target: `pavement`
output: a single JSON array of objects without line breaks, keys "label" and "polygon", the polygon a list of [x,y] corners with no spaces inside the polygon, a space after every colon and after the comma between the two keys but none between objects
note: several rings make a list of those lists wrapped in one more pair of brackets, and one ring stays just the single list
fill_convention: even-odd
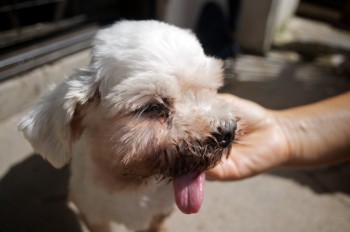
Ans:
[{"label": "pavement", "polygon": [[[167,222],[169,230],[175,232],[185,231],[202,232],[220,231],[225,232],[237,231],[242,232],[304,232],[343,232],[350,231],[350,162],[319,169],[293,169],[281,168],[246,180],[231,182],[207,182],[205,188],[205,196],[201,211],[194,215],[185,215],[177,210],[171,215]],[[67,186],[69,175],[69,167],[58,170],[53,168],[39,156],[34,154],[29,144],[17,131],[16,125],[27,109],[0,122],[0,232],[51,231],[79,232],[85,231],[72,211],[67,205]],[[272,52],[267,57],[243,56],[236,61],[229,62],[233,69],[228,75],[222,92],[228,92],[257,102],[272,109],[281,109],[310,103],[345,92],[350,90],[350,76],[339,75],[327,67],[301,62],[281,52]]]}]

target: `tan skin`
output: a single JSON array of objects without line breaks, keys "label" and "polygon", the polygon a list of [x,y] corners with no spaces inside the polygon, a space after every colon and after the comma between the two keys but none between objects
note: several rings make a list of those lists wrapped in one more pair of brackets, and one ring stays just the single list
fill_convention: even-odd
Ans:
[{"label": "tan skin", "polygon": [[225,157],[220,164],[207,172],[207,179],[216,180],[235,180],[242,179],[262,173],[279,166],[304,167],[312,167],[332,164],[348,160],[350,160],[350,91],[341,95],[322,101],[316,103],[294,108],[283,110],[270,110],[250,101],[242,99],[232,95],[227,94],[221,95],[223,99],[233,105],[241,120],[237,121],[240,129],[237,136],[237,142],[233,144],[231,151],[228,158]]}]

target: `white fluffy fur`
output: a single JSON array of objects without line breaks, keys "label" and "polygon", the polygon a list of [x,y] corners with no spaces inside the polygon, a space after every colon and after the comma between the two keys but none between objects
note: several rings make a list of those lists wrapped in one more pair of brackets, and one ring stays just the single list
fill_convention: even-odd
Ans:
[{"label": "white fluffy fur", "polygon": [[[123,224],[132,230],[144,230],[148,228],[154,216],[169,214],[173,206],[172,186],[167,183],[149,179],[136,188],[124,188],[120,182],[126,182],[117,167],[107,174],[112,177],[109,183],[103,175],[106,170],[99,170],[97,163],[101,161],[118,166],[121,161],[124,165],[144,159],[142,151],[162,143],[166,136],[174,140],[186,137],[189,130],[194,139],[201,139],[220,126],[225,126],[233,117],[229,112],[226,105],[216,98],[216,91],[222,84],[222,72],[221,62],[205,55],[201,46],[192,33],[167,24],[155,21],[121,21],[109,28],[102,30],[97,34],[93,44],[92,57],[89,66],[79,71],[46,95],[34,109],[20,121],[19,127],[36,151],[49,161],[52,165],[58,168],[68,163],[72,157],[72,173],[70,188],[72,198],[91,229],[106,231],[111,222]],[[152,121],[147,124],[141,116],[130,118],[129,114],[151,101],[161,102],[165,99],[170,99],[174,101],[171,126],[169,130],[164,129],[162,122]]]}]

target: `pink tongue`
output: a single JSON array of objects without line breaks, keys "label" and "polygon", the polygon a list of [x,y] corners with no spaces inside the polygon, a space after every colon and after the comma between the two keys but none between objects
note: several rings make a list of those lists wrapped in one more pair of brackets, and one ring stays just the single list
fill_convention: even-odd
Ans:
[{"label": "pink tongue", "polygon": [[175,178],[173,181],[174,192],[176,203],[178,207],[182,212],[187,214],[196,213],[199,211],[203,199],[204,189],[205,176],[205,172],[200,173],[190,173],[180,177]]}]

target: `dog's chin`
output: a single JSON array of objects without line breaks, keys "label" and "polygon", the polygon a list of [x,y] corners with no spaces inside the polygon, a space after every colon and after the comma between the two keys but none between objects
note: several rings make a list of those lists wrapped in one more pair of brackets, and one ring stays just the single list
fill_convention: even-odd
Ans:
[{"label": "dog's chin", "polygon": [[[211,152],[199,155],[198,153],[182,155],[177,154],[177,157],[172,159],[158,159],[158,163],[151,159],[147,162],[143,161],[143,167],[147,166],[153,168],[149,169],[142,169],[138,164],[132,168],[126,168],[124,175],[139,181],[146,180],[150,178],[154,178],[158,181],[172,182],[175,200],[178,207],[183,213],[190,214],[197,213],[200,209],[204,195],[205,171],[213,167],[219,163],[223,155],[228,154],[228,149],[216,149]],[[165,154],[162,154],[162,157],[169,157]]]},{"label": "dog's chin", "polygon": [[203,200],[204,194],[205,171],[213,167],[219,163],[224,152],[220,151],[221,152],[216,151],[215,153],[209,153],[210,155],[206,154],[200,157],[196,156],[183,156],[178,160],[174,163],[173,168],[175,171],[172,180],[175,199],[176,203],[178,207],[183,213],[190,214],[197,213],[200,209]]},{"label": "dog's chin", "polygon": [[144,184],[148,184],[150,181],[163,182],[167,183],[172,182],[175,200],[178,207],[183,213],[190,214],[197,213],[200,209],[202,202],[204,193],[205,171],[199,171],[195,171],[189,172],[181,176],[175,177],[166,177],[160,174],[148,175],[139,175],[135,173],[123,173],[124,181],[130,182],[123,186],[126,187],[140,187]]}]

